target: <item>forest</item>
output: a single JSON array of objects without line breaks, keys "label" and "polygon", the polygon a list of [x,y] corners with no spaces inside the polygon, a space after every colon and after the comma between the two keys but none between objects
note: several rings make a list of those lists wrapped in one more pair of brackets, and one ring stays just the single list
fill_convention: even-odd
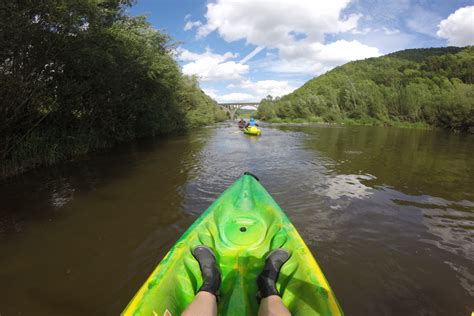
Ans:
[{"label": "forest", "polygon": [[474,46],[469,46],[464,48],[450,47],[443,48],[411,49],[390,54],[385,56],[347,63],[309,81],[292,93],[280,98],[269,96],[262,100],[257,112],[257,118],[274,122],[285,121],[294,121],[335,122],[378,125],[417,124],[440,127],[459,132],[467,132],[474,133]]},{"label": "forest", "polygon": [[142,137],[181,133],[191,128],[225,119],[225,113],[200,89],[197,78],[183,75],[173,56],[177,45],[168,35],[151,27],[144,17],[132,17],[125,12],[133,4],[133,0],[27,0],[23,1],[2,0],[0,6],[1,54],[0,61],[0,178],[19,173],[39,165],[50,164],[123,142]]}]

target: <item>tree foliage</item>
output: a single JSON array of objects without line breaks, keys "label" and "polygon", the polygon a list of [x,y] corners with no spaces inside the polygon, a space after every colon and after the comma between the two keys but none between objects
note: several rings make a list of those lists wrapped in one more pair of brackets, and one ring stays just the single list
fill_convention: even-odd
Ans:
[{"label": "tree foliage", "polygon": [[386,56],[348,63],[309,81],[292,93],[276,100],[270,97],[264,98],[256,114],[262,119],[312,119],[320,117],[327,121],[337,121],[345,119],[368,120],[390,123],[390,121],[424,122],[454,130],[474,132],[474,46],[463,48],[452,47],[425,49],[412,49],[390,54]]},{"label": "tree foliage", "polygon": [[211,99],[202,92],[195,78],[184,76],[173,57],[174,45],[166,34],[152,28],[145,18],[127,16],[123,11],[134,2],[130,0],[3,0],[0,5],[0,126],[0,158],[2,169],[0,173],[7,174],[39,164],[51,163],[99,148],[140,137],[180,132],[189,128],[222,119],[224,114]]}]

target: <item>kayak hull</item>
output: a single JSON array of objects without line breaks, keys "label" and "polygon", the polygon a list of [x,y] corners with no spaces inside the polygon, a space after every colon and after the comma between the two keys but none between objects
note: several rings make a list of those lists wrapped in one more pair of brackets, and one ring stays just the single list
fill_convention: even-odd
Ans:
[{"label": "kayak hull", "polygon": [[260,136],[261,134],[261,130],[255,126],[251,126],[243,129],[244,134],[256,136]]},{"label": "kayak hull", "polygon": [[214,250],[221,271],[222,281],[218,306],[219,315],[256,315],[258,310],[256,278],[262,269],[266,255],[274,249],[283,248],[290,252],[291,256],[280,272],[277,284],[277,288],[292,315],[343,315],[334,295],[318,265],[302,239],[287,217],[261,184],[252,175],[244,175],[226,190],[187,230],[152,273],[123,312],[122,315],[180,315],[191,302],[202,283],[200,268],[191,251],[195,246],[205,244]]}]

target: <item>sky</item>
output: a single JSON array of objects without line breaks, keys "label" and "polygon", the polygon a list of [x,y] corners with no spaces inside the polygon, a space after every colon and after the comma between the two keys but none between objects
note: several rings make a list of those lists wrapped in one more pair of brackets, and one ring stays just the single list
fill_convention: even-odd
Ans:
[{"label": "sky", "polygon": [[264,0],[137,0],[136,4],[128,10],[131,15],[145,15],[153,27],[169,34],[178,45],[175,56],[184,74],[198,76],[201,88],[210,96],[219,102],[257,102],[268,95],[281,96],[289,93],[311,79],[349,61],[379,56],[395,51],[412,48],[474,45],[474,0]]}]

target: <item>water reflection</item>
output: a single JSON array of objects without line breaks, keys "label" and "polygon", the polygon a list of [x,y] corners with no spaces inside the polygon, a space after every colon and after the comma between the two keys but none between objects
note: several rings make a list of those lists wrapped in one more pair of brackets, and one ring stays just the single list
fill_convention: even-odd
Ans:
[{"label": "water reflection", "polygon": [[314,191],[319,194],[330,198],[336,200],[340,199],[344,197],[352,198],[356,198],[360,199],[367,198],[373,193],[373,189],[363,184],[361,180],[372,180],[376,178],[370,174],[364,175],[360,175],[342,174],[340,175],[335,175],[327,178],[326,183],[322,186],[320,186]]},{"label": "water reflection", "polygon": [[[316,191],[337,201],[333,208],[342,209],[348,202],[340,199],[344,197],[362,199],[371,199],[371,203],[378,203],[383,209],[374,210],[378,213],[394,214],[405,221],[424,224],[429,237],[417,234],[416,239],[453,254],[458,258],[463,258],[455,263],[449,260],[442,261],[456,272],[461,285],[472,297],[474,293],[474,197],[472,188],[474,187],[474,163],[469,154],[474,150],[474,138],[470,136],[448,135],[442,132],[431,132],[369,128],[349,128],[347,129],[313,129],[307,132],[320,134],[308,146],[322,152],[336,161],[335,171],[339,173],[356,172],[357,175],[340,174],[333,176],[328,182],[329,188]],[[421,214],[421,218],[418,222],[415,214]],[[300,127],[299,131],[307,129]]]},{"label": "water reflection", "polygon": [[61,178],[52,185],[51,199],[51,203],[54,208],[60,208],[64,206],[69,202],[73,200],[75,190],[66,178]]},{"label": "water reflection", "polygon": [[455,202],[428,196],[409,196],[397,191],[385,188],[384,191],[394,203],[406,207],[411,207],[417,210],[421,210],[423,217],[422,223],[426,225],[428,232],[439,237],[439,240],[426,240],[426,242],[431,243],[444,250],[452,252],[457,255],[461,255],[469,259],[474,261],[474,209],[471,202],[465,201]]},{"label": "water reflection", "polygon": [[89,161],[80,161],[48,169],[39,170],[19,178],[3,183],[0,188],[0,220],[3,233],[0,238],[0,313],[6,315],[29,314],[40,315],[117,315],[169,248],[195,218],[180,213],[183,198],[180,188],[186,183],[190,166],[180,164],[183,157],[191,157],[199,153],[212,130],[202,130],[193,140],[188,136],[174,138],[168,141],[146,141],[97,155]]}]

